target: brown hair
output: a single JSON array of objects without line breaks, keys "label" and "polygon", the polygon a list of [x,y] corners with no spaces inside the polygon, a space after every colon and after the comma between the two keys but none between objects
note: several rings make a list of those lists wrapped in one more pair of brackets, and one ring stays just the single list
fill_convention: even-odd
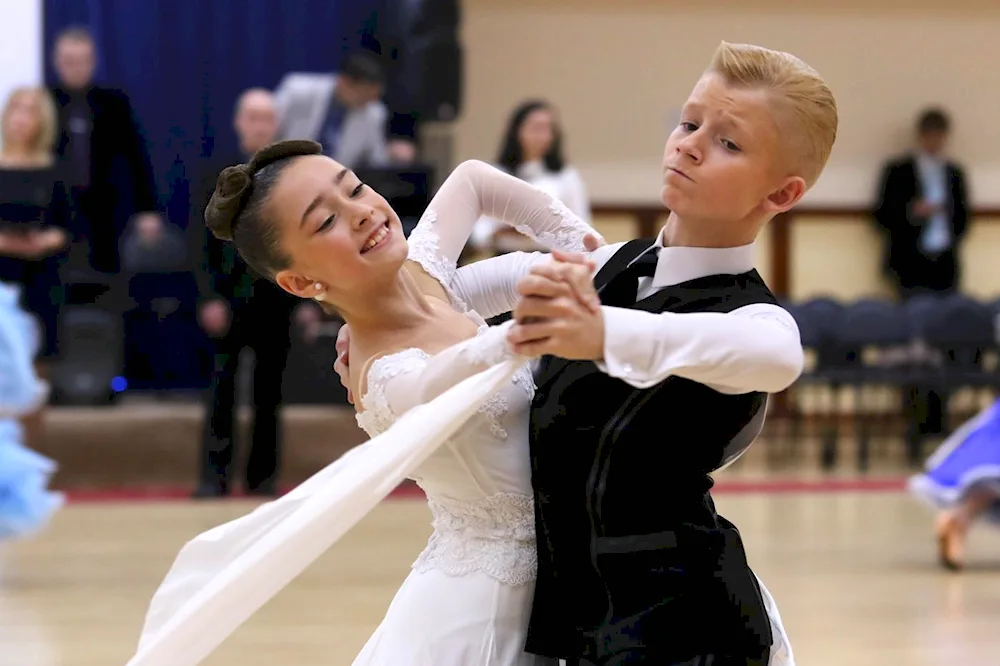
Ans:
[{"label": "brown hair", "polygon": [[295,159],[303,156],[321,154],[322,146],[314,141],[293,140],[274,143],[256,152],[248,163],[227,167],[218,176],[215,190],[205,210],[205,224],[217,238],[233,242],[241,258],[254,270],[272,281],[277,272],[288,268],[290,260],[281,248],[278,231],[273,220],[267,218],[265,210],[270,193],[282,171]]}]

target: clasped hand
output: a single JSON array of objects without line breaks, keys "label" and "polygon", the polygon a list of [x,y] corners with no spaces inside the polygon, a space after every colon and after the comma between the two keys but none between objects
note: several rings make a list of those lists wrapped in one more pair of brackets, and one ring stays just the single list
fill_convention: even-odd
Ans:
[{"label": "clasped hand", "polygon": [[593,284],[594,263],[583,254],[552,251],[553,261],[536,265],[518,284],[518,292],[522,298],[513,311],[514,324],[508,333],[508,340],[514,352],[525,357],[552,355],[573,360],[597,360],[603,357],[604,337],[604,324],[600,301]]}]

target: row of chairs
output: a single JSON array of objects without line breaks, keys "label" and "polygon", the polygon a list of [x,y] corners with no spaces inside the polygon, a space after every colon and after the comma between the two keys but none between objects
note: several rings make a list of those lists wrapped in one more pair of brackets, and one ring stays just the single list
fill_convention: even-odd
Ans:
[{"label": "row of chairs", "polygon": [[[944,397],[961,388],[995,391],[1000,385],[1000,365],[997,361],[1000,302],[984,303],[960,294],[935,295],[927,293],[899,303],[867,298],[848,304],[824,298],[784,305],[798,322],[803,344],[812,360],[798,385],[824,388],[835,399],[844,388],[854,393],[853,428],[857,441],[859,466],[866,470],[869,461],[872,420],[864,409],[873,402],[872,389],[897,388],[906,393],[936,393]],[[827,425],[822,437],[822,462],[826,468],[834,465],[839,434],[835,417]],[[921,456],[922,433],[910,430],[906,435],[910,462],[916,464]],[[793,407],[789,413],[792,443],[797,439],[803,415]]]}]

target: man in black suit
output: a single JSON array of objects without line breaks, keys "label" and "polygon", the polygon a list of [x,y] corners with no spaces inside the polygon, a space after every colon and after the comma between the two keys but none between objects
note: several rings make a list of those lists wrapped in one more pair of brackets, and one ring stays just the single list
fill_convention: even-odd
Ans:
[{"label": "man in black suit", "polygon": [[238,256],[232,244],[219,241],[205,227],[202,217],[219,173],[226,167],[247,161],[252,154],[275,140],[278,130],[278,119],[273,94],[263,89],[250,89],[243,93],[237,103],[234,124],[241,153],[215,160],[200,181],[191,187],[195,194],[191,228],[204,248],[205,266],[201,290],[203,299],[199,313],[202,326],[217,342],[200,463],[200,480],[195,497],[214,497],[228,494],[230,490],[230,470],[234,456],[236,377],[240,352],[247,346],[254,351],[255,363],[252,387],[254,410],[251,448],[247,459],[245,478],[247,489],[251,494],[270,495],[275,494],[281,434],[279,409],[282,398],[282,380],[290,345],[290,316],[296,300],[270,281],[256,277]]},{"label": "man in black suit", "polygon": [[[89,245],[91,267],[101,273],[116,274],[120,271],[119,240],[130,218],[135,214],[161,225],[154,177],[145,141],[126,93],[118,89],[96,85],[93,79],[96,62],[96,50],[92,36],[83,28],[70,28],[59,34],[54,47],[54,66],[60,82],[52,90],[58,109],[59,136],[56,152],[66,161],[81,234]],[[132,192],[121,189],[127,183]]]},{"label": "man in black suit", "polygon": [[[964,173],[960,166],[946,158],[945,149],[950,130],[950,119],[940,109],[928,109],[920,115],[917,125],[917,149],[912,153],[888,163],[883,171],[879,200],[873,216],[886,237],[884,268],[894,278],[900,297],[904,299],[920,293],[944,293],[956,290],[960,284],[959,248],[968,228],[968,203]],[[939,393],[912,387],[903,398],[907,422],[907,440],[911,462],[915,464],[921,459],[920,440],[923,435],[941,433],[944,428],[945,400]]]},{"label": "man in black suit", "polygon": [[881,180],[880,197],[873,216],[886,235],[885,268],[892,275],[903,298],[922,292],[945,292],[955,290],[960,283],[959,247],[968,227],[968,204],[964,173],[960,166],[946,158],[944,153],[950,130],[950,119],[940,109],[929,109],[921,114],[917,124],[917,149],[912,153],[891,161],[885,166]]}]

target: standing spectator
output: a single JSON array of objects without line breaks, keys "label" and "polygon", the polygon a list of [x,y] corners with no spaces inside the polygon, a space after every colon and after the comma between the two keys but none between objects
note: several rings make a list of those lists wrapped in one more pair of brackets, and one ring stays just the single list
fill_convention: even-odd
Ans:
[{"label": "standing spectator", "polygon": [[922,112],[917,124],[917,146],[913,152],[888,163],[883,170],[879,199],[873,216],[886,235],[885,268],[892,275],[903,299],[918,292],[945,292],[957,289],[960,283],[959,249],[968,227],[968,203],[964,173],[960,166],[947,158],[945,152],[951,124],[947,115],[940,109],[930,109]]},{"label": "standing spectator", "polygon": [[306,139],[321,142],[326,154],[347,167],[353,169],[384,166],[388,161],[387,138],[388,111],[381,100],[384,86],[384,73],[376,56],[366,53],[358,53],[349,58],[339,73],[321,74],[293,73],[286,76],[280,83],[275,93],[281,126],[281,139]]},{"label": "standing spectator", "polygon": [[[43,378],[48,375],[48,366],[57,354],[58,313],[62,299],[59,276],[59,266],[63,254],[61,250],[69,235],[72,224],[69,197],[63,182],[63,172],[54,156],[55,108],[47,90],[40,88],[18,88],[11,93],[3,109],[0,138],[0,230],[10,236],[23,239],[41,231],[48,240],[47,250],[38,254],[0,257],[0,283],[17,286],[20,305],[36,318],[41,330],[36,370]],[[29,439],[34,439],[41,424],[41,411],[25,416]]]},{"label": "standing spectator", "polygon": [[[956,290],[960,283],[959,248],[968,228],[968,200],[964,174],[961,167],[947,158],[945,152],[951,124],[947,115],[940,109],[928,109],[919,116],[916,129],[917,147],[912,153],[890,162],[884,167],[879,198],[873,216],[886,237],[884,268],[893,278],[901,298],[905,299],[918,293],[944,293]],[[947,399],[937,392],[911,387],[906,393],[904,407],[907,423],[907,441],[912,463],[919,461],[920,443],[924,435],[940,433],[944,430]]]},{"label": "standing spectator", "polygon": [[[54,47],[54,65],[59,81],[53,92],[58,106],[58,154],[66,159],[73,198],[80,221],[80,229],[89,246],[91,267],[99,272],[114,275],[120,271],[119,240],[130,217],[135,214],[160,220],[154,177],[146,145],[128,97],[123,91],[94,84],[94,74],[97,54],[92,36],[83,28],[70,28],[59,34]],[[119,159],[123,161],[124,170],[113,167]],[[131,204],[123,213],[122,200]],[[132,191],[123,190],[126,179]]]},{"label": "standing spectator", "polygon": [[220,171],[227,166],[248,161],[256,151],[275,141],[278,125],[275,101],[271,93],[261,89],[249,89],[241,95],[236,106],[234,123],[241,152],[218,159],[201,180],[200,192],[195,199],[195,218],[190,225],[204,245],[205,267],[201,289],[203,300],[198,311],[202,326],[216,341],[214,369],[209,394],[200,463],[200,480],[194,497],[215,497],[230,492],[230,475],[235,449],[236,378],[240,353],[246,346],[253,350],[255,357],[252,390],[254,413],[251,448],[246,462],[245,481],[250,494],[271,495],[275,493],[281,437],[279,408],[282,400],[282,380],[290,345],[290,318],[296,299],[271,282],[253,275],[237,254],[233,245],[216,239],[203,224],[202,219]]}]

